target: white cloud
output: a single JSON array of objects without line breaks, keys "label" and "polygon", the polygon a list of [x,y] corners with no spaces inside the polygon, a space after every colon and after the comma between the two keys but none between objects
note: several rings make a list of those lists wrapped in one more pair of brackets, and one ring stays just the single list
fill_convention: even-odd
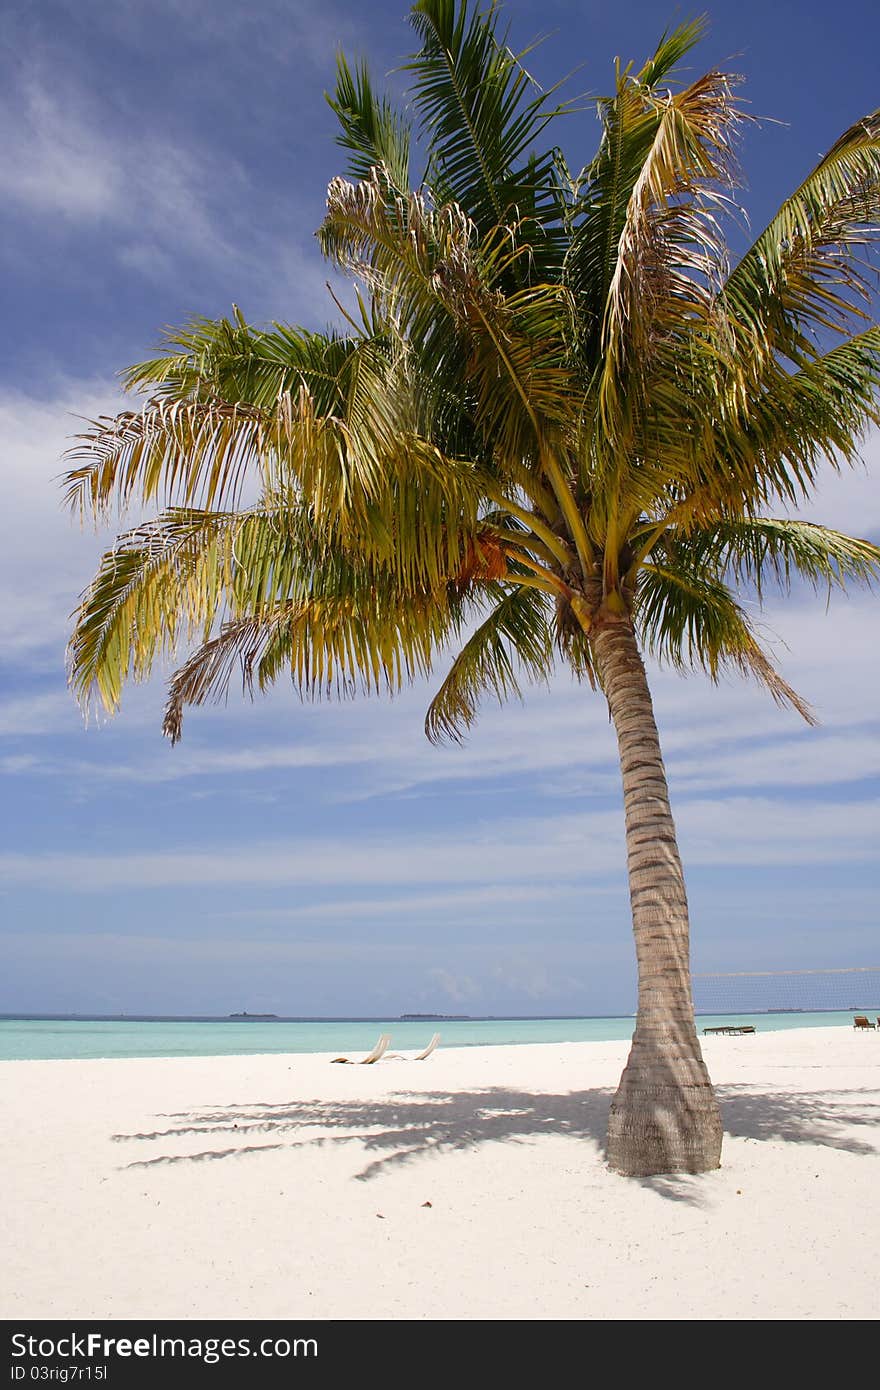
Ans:
[{"label": "white cloud", "polygon": [[[382,922],[401,917],[415,923],[427,917],[449,921],[452,915],[490,914],[494,917],[502,912],[505,920],[520,916],[533,917],[536,905],[571,899],[571,885],[537,884],[514,884],[427,893],[402,892],[394,897],[342,899],[282,908],[247,908],[218,914],[225,919],[235,918],[255,922],[339,921],[351,923],[364,920]],[[591,897],[619,891],[591,885]]]},{"label": "white cloud", "polygon": [[[424,886],[448,884],[569,882],[616,877],[623,870],[624,854],[622,815],[616,809],[577,815],[495,821],[486,826],[472,825],[468,834],[345,838],[223,846],[211,851],[98,854],[57,853],[0,855],[0,870],[9,884],[24,883],[71,892],[100,892],[120,889],[244,885],[338,888],[351,885]],[[676,818],[684,860],[691,865],[763,865],[873,863],[880,830],[880,801],[790,802],[768,798],[733,797],[725,800],[697,799],[681,803]]]},{"label": "white cloud", "polygon": [[107,157],[107,143],[68,110],[62,109],[57,99],[33,76],[23,82],[18,92],[7,86],[5,109],[0,107],[7,136],[4,159],[0,165],[0,190],[7,200],[23,205],[40,215],[61,215],[75,221],[82,219],[90,221],[116,217],[123,202],[126,179],[119,161]]},{"label": "white cloud", "polygon": [[63,383],[52,400],[42,400],[12,390],[0,393],[0,437],[3,441],[2,464],[4,508],[0,517],[0,644],[7,656],[22,664],[53,665],[61,673],[69,616],[107,538],[83,531],[63,509],[59,478],[63,468],[62,455],[84,420],[119,410],[121,398],[117,386],[100,380]]},{"label": "white cloud", "polygon": [[822,865],[876,862],[876,845],[880,836],[880,800],[818,801],[748,797],[733,797],[724,800],[700,799],[683,802],[677,810],[676,819],[683,859],[686,865]]},{"label": "white cloud", "polygon": [[102,547],[108,540],[82,530],[63,509],[59,477],[63,469],[62,456],[84,419],[118,410],[121,396],[113,383],[85,381],[65,383],[52,400],[40,400],[12,390],[0,393],[0,437],[3,441],[2,464],[4,508],[0,517],[0,643],[7,657],[23,665],[52,666],[62,673],[68,617],[89,577]]},{"label": "white cloud", "polygon": [[799,737],[771,743],[744,744],[734,750],[721,752],[716,749],[699,757],[675,757],[668,760],[670,779],[675,792],[691,794],[696,791],[772,786],[793,788],[857,782],[880,776],[880,736],[874,730],[854,729],[847,734],[825,737],[812,731]]},{"label": "white cloud", "polygon": [[[265,75],[269,64],[285,69],[294,60],[301,71],[304,63],[313,65],[328,82],[336,49],[341,46],[362,48],[371,29],[368,10],[360,17],[326,0],[261,0],[258,5],[223,3],[219,0],[131,0],[108,11],[106,22],[133,43],[137,43],[146,28],[154,32],[160,27],[181,26],[190,38],[196,37],[215,56],[232,47],[239,62],[251,59],[256,69]],[[218,80],[226,80],[222,72]]]},{"label": "white cloud", "polygon": [[430,967],[427,973],[430,983],[446,999],[457,1005],[472,1004],[483,992],[471,977],[466,975],[455,974],[444,967]]},{"label": "white cloud", "polygon": [[[0,701],[0,737],[18,737],[57,731],[64,729],[75,730],[80,721],[72,698],[64,690],[38,693],[24,697],[10,698]],[[35,752],[28,755],[28,766],[37,771],[41,765]]]},{"label": "white cloud", "polygon": [[795,514],[854,536],[876,538],[880,531],[880,433],[875,429],[869,433],[861,450],[863,463],[852,468],[846,466],[837,472],[827,463],[820,470],[814,497],[807,503],[799,507]]},{"label": "white cloud", "polygon": [[259,201],[247,169],[225,150],[204,145],[189,133],[186,144],[127,120],[111,104],[80,89],[68,73],[32,64],[0,94],[0,117],[5,133],[5,157],[0,163],[0,196],[24,217],[50,224],[54,235],[100,235],[107,254],[126,269],[158,283],[175,284],[182,277],[221,271],[230,296],[243,303],[252,295],[262,303],[271,287],[273,302],[290,305],[288,313],[322,322],[333,314],[324,286],[326,276],[309,227],[298,233],[293,187],[279,195],[277,225],[269,226],[255,209]]}]

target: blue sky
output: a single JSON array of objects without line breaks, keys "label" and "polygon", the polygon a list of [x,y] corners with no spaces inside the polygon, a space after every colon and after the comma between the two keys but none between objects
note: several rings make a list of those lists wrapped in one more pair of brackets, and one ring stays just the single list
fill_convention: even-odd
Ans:
[{"label": "blue sky", "polygon": [[[162,681],[131,689],[115,722],[86,728],[64,684],[66,619],[90,574],[103,538],[81,533],[60,510],[55,475],[76,419],[118,408],[117,370],[151,353],[163,326],[239,304],[252,322],[276,318],[321,327],[331,312],[314,240],[327,182],[342,166],[322,92],[331,82],[337,45],[385,74],[411,47],[403,3],[300,0],[44,0],[7,3],[0,54],[0,269],[4,326],[0,391],[2,431],[0,772],[4,775],[0,1011],[381,1013],[608,1013],[633,1007],[633,969],[615,743],[601,699],[561,678],[520,705],[488,707],[465,748],[432,750],[421,732],[427,690],[415,688],[394,701],[305,707],[282,686],[267,700],[190,714],[182,745],[172,750],[161,738]],[[880,768],[880,605],[861,594],[769,604],[761,622],[786,676],[816,707],[822,726],[809,730],[755,689],[653,672],[654,690],[690,892],[695,969],[713,971],[878,964],[876,904]],[[693,62],[743,71],[752,112],[765,120],[744,137],[745,204],[756,229],[844,128],[880,102],[876,60],[880,30],[875,4],[743,3],[709,7],[712,30]],[[606,90],[614,56],[642,58],[677,11],[657,4],[527,3],[506,6],[515,45],[549,33],[530,66],[543,83],[579,65],[570,92]],[[880,539],[880,438],[865,441],[866,470],[839,479],[829,470],[809,514],[847,531]],[[563,137],[573,165],[595,148],[597,123],[588,113],[569,119]]]}]

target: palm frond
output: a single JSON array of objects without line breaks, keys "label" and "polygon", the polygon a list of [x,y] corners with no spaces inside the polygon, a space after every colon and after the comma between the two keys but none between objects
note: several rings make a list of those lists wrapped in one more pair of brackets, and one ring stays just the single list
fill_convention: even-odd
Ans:
[{"label": "palm frond", "polygon": [[[465,599],[457,598],[445,575],[437,586],[405,587],[391,569],[336,545],[307,509],[287,507],[224,513],[177,509],[129,532],[103,558],[96,577],[82,597],[69,649],[70,682],[85,706],[95,694],[107,710],[116,710],[126,678],[144,679],[161,654],[174,654],[181,643],[198,639],[201,647],[182,669],[181,700],[189,702],[197,680],[215,692],[229,652],[244,653],[244,639],[260,648],[260,662],[252,655],[242,668],[255,673],[261,687],[277,676],[284,658],[301,693],[318,695],[333,688],[393,686],[428,670],[433,649],[445,640]],[[223,624],[219,636],[211,635],[217,622]]]},{"label": "palm frond", "polygon": [[180,739],[185,708],[225,701],[235,676],[240,675],[245,693],[263,692],[285,674],[302,697],[311,699],[346,698],[359,693],[393,692],[430,672],[437,651],[458,629],[460,604],[444,592],[407,593],[372,573],[348,574],[347,584],[336,591],[325,580],[320,592],[303,601],[281,603],[225,623],[218,634],[201,644],[170,680],[163,729],[173,743]]},{"label": "palm frond", "polygon": [[861,586],[870,586],[880,578],[880,547],[866,540],[851,537],[814,523],[796,520],[759,517],[736,521],[722,521],[710,529],[690,531],[683,543],[698,568],[730,575],[737,583],[752,583],[761,598],[767,578],[773,580],[782,591],[789,592],[795,577],[803,578],[815,588],[846,588],[849,581]]},{"label": "palm frond", "polygon": [[[399,200],[389,212],[382,173],[376,169],[368,180],[356,185],[335,179],[328,190],[328,213],[321,231],[326,251],[338,262],[366,278],[387,299],[390,315],[436,372],[443,357],[453,357],[472,386],[474,422],[493,449],[514,460],[535,455],[546,432],[557,433],[570,419],[573,379],[565,360],[568,307],[564,290],[554,285],[535,285],[506,295],[500,286],[509,263],[519,255],[508,228],[495,228],[480,242],[474,225],[455,204],[435,209],[422,194]],[[443,340],[444,352],[437,352],[437,339]]]},{"label": "palm frond", "polygon": [[816,337],[824,330],[851,331],[858,316],[864,317],[870,298],[870,286],[862,253],[877,237],[880,221],[880,110],[872,112],[845,132],[782,207],[728,277],[721,300],[736,329],[740,354],[763,361],[776,352],[784,354],[799,365],[818,351]]},{"label": "palm frond", "polygon": [[[128,390],[146,390],[166,403],[199,400],[241,404],[271,410],[280,396],[297,392],[304,383],[323,413],[334,411],[338,401],[338,383],[350,355],[356,351],[365,334],[343,337],[333,332],[319,333],[277,323],[265,331],[249,326],[237,309],[234,320],[197,318],[181,329],[169,330],[164,343],[171,350],[161,356],[132,366],[122,376]],[[382,340],[382,325],[376,322],[367,326],[365,333],[377,346]]]},{"label": "palm frond", "polygon": [[[726,365],[716,372],[714,358],[693,359],[690,405],[676,388],[670,398],[662,378],[655,381],[653,393],[656,412],[645,437],[651,442],[650,453],[626,474],[621,492],[640,536],[633,538],[640,554],[651,549],[651,538],[668,530],[710,526],[720,519],[733,520],[756,517],[783,504],[797,506],[811,494],[824,461],[836,468],[859,463],[861,446],[869,426],[880,424],[880,329],[874,327],[840,344],[793,373],[779,363],[767,364],[761,374],[746,387],[742,382],[730,392]],[[653,523],[637,523],[638,511],[656,518]]]},{"label": "palm frond", "polygon": [[707,400],[704,421],[705,469],[700,464],[700,481],[708,484],[712,475],[719,503],[725,497],[740,508],[754,512],[774,506],[779,498],[795,506],[812,493],[821,463],[829,460],[834,467],[857,462],[868,426],[880,423],[880,328],[874,327],[845,341],[794,372],[787,372],[778,364],[768,364],[756,383],[747,389],[741,401],[725,401],[721,393],[712,407]]},{"label": "palm frond", "polygon": [[497,225],[528,219],[537,226],[558,219],[559,209],[552,186],[553,150],[536,150],[536,143],[549,123],[563,108],[549,104],[554,92],[542,92],[522,64],[526,53],[514,54],[497,31],[497,11],[494,5],[482,12],[466,0],[419,0],[411,12],[412,23],[423,44],[405,67],[416,78],[412,98],[428,143],[429,159],[425,182],[439,202],[456,202],[475,223],[481,236]]},{"label": "palm frond", "polygon": [[[578,178],[578,199],[572,214],[572,234],[565,261],[564,278],[577,303],[576,347],[589,375],[600,359],[601,340],[615,279],[622,282],[621,239],[631,240],[633,227],[644,225],[648,196],[654,190],[656,213],[668,202],[663,193],[670,185],[670,168],[687,168],[682,143],[693,160],[693,141],[710,116],[715,127],[721,114],[730,119],[729,90],[723,90],[725,112],[713,111],[700,87],[706,83],[719,92],[723,74],[711,74],[683,92],[657,91],[657,87],[702,35],[706,22],[698,20],[683,24],[662,39],[655,54],[635,76],[630,67],[618,72],[615,95],[597,103],[604,132],[598,153]],[[728,141],[725,137],[725,165],[729,171]],[[687,130],[696,118],[696,130]],[[710,134],[717,141],[717,129]]]},{"label": "palm frond", "polygon": [[104,519],[115,502],[123,512],[135,499],[147,505],[163,498],[166,505],[235,507],[251,474],[264,483],[270,480],[273,420],[266,412],[246,404],[228,404],[222,400],[165,400],[158,398],[147,402],[141,409],[91,421],[66,456],[73,464],[66,474],[66,503],[81,514]]},{"label": "palm frond", "polygon": [[480,700],[487,694],[494,695],[501,704],[509,695],[520,696],[519,676],[524,674],[531,682],[546,681],[552,672],[553,654],[545,598],[533,589],[519,588],[507,593],[495,587],[493,609],[464,645],[429,707],[425,723],[427,737],[436,744],[445,740],[460,741],[475,719]]},{"label": "palm frond", "polygon": [[598,157],[585,174],[581,219],[574,224],[564,275],[574,306],[571,354],[588,386],[590,444],[585,452],[595,500],[591,522],[593,534],[607,537],[604,583],[609,593],[619,584],[617,554],[631,519],[644,510],[668,470],[683,481],[694,478],[694,442],[681,426],[692,412],[700,419],[695,393],[695,360],[704,367],[723,350],[720,335],[709,338],[708,325],[717,289],[723,278],[726,251],[718,217],[736,180],[734,142],[742,117],[731,76],[714,70],[678,91],[655,89],[660,75],[688,49],[701,31],[698,23],[668,37],[641,74],[619,73],[616,95],[601,106],[605,132]]},{"label": "palm frond", "polygon": [[99,516],[116,500],[123,509],[135,500],[207,510],[236,508],[247,485],[258,488],[271,507],[307,505],[317,525],[327,526],[340,544],[357,545],[375,561],[386,563],[409,582],[436,582],[457,568],[465,538],[473,530],[483,489],[478,470],[472,464],[448,459],[431,443],[431,394],[420,392],[420,379],[405,351],[390,360],[383,344],[364,341],[348,354],[333,387],[338,412],[323,415],[305,386],[276,400],[272,411],[218,402],[148,402],[141,411],[95,422],[72,453],[83,461],[68,473],[68,501]]},{"label": "palm frond", "polygon": [[174,650],[181,635],[208,634],[230,581],[229,537],[248,521],[237,513],[202,513],[182,509],[120,536],[114,548],[104,554],[94,579],[81,596],[68,649],[69,680],[81,704],[87,708],[94,694],[109,713],[117,710],[123,686],[130,673],[137,679],[146,677],[160,653]]},{"label": "palm frond", "polygon": [[368,177],[373,166],[382,165],[387,172],[391,186],[397,195],[409,192],[410,128],[405,118],[394,109],[387,97],[379,97],[374,90],[365,63],[357,64],[353,70],[341,52],[337,56],[337,77],[333,94],[325,94],[329,105],[338,118],[341,127],[336,143],[349,153],[348,173],[357,180]]},{"label": "palm frond", "polygon": [[795,709],[809,724],[817,722],[809,706],[779,674],[758,641],[744,611],[725,584],[708,567],[704,572],[673,554],[667,564],[647,564],[641,571],[635,609],[637,629],[646,649],[681,672],[702,668],[716,684],[726,670],[755,678],[764,685],[778,705]]}]

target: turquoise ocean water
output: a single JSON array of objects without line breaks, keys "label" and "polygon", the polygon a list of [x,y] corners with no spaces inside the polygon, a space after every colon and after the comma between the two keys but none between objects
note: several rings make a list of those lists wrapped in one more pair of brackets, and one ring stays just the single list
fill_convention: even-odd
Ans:
[{"label": "turquoise ocean water", "polygon": [[[368,1052],[381,1032],[390,1033],[395,1051],[424,1047],[437,1030],[443,1045],[456,1046],[626,1040],[633,1031],[633,1018],[474,1019],[403,1021],[397,1019],[243,1022],[221,1020],[17,1019],[0,1017],[0,1060],[75,1059],[247,1055],[277,1053]],[[807,1027],[852,1027],[852,1012],[795,1013],[698,1016],[698,1027],[749,1022],[761,1032]],[[868,1011],[874,1021],[878,1008]]]}]

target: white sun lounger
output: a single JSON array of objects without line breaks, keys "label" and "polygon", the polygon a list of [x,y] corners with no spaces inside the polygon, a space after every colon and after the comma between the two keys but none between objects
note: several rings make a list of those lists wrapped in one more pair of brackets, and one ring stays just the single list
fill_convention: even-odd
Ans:
[{"label": "white sun lounger", "polygon": [[426,1048],[421,1052],[412,1057],[409,1057],[403,1054],[388,1054],[388,1060],[404,1060],[421,1061],[425,1060],[431,1055],[438,1045],[440,1040],[440,1033],[435,1033]]},{"label": "white sun lounger", "polygon": [[349,1057],[338,1057],[330,1060],[335,1063],[354,1064],[363,1065],[376,1063],[384,1056],[390,1043],[390,1035],[382,1034],[371,1052],[357,1062]]}]

